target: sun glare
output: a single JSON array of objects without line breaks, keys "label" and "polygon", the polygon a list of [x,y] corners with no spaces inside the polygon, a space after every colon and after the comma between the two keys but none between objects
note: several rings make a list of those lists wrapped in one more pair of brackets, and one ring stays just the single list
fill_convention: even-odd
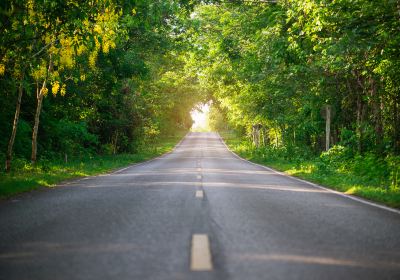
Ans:
[{"label": "sun glare", "polygon": [[199,109],[197,108],[193,109],[191,112],[191,116],[194,122],[191,129],[193,131],[207,131],[209,130],[208,125],[208,121],[209,105],[207,102],[206,104],[202,104]]}]

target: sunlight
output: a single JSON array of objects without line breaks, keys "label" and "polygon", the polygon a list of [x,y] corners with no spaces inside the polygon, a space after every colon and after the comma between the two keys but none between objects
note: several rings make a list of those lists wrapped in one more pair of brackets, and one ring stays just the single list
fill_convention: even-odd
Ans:
[{"label": "sunlight", "polygon": [[198,107],[193,109],[191,112],[191,116],[194,122],[191,129],[193,131],[209,131],[208,120],[208,115],[210,107],[209,102]]}]

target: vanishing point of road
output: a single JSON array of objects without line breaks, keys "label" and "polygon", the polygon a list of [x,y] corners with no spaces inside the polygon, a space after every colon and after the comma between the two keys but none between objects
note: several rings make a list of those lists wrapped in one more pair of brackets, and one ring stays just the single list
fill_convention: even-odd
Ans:
[{"label": "vanishing point of road", "polygon": [[339,195],[242,160],[230,152],[216,133],[189,133],[173,152],[151,161],[126,168],[110,174],[75,180],[52,189],[25,194],[0,203],[0,279],[67,279],[244,279],[341,279],[400,279],[400,214]]}]

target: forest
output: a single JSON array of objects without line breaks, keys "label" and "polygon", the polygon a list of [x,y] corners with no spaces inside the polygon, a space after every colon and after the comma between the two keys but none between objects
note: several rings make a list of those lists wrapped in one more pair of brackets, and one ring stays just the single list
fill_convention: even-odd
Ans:
[{"label": "forest", "polygon": [[277,0],[217,0],[213,1],[181,0],[135,0],[131,1],[115,0],[76,1],[72,0],[5,0],[0,5],[0,91],[2,102],[0,117],[0,160],[5,163],[4,172],[17,172],[38,167],[45,171],[50,167],[42,163],[78,161],[104,155],[134,154],[169,137],[183,135],[192,125],[190,110],[210,101],[209,124],[212,130],[219,131],[234,150],[258,161],[284,161],[294,164],[299,169],[312,169],[337,176],[346,171],[350,177],[361,177],[368,188],[395,195],[392,205],[400,205],[400,0]]},{"label": "forest", "polygon": [[83,1],[23,1],[4,1],[1,10],[0,84],[3,103],[0,121],[2,132],[0,143],[2,155],[7,161],[6,170],[12,169],[11,158],[20,158],[35,162],[41,159],[71,158],[96,154],[134,153],[138,148],[151,142],[158,136],[173,133],[177,130],[188,130],[191,125],[189,112],[197,100],[189,83],[183,84],[186,78],[181,72],[182,61],[177,54],[183,48],[173,36],[177,31],[177,22],[190,12],[190,4],[183,1]]}]

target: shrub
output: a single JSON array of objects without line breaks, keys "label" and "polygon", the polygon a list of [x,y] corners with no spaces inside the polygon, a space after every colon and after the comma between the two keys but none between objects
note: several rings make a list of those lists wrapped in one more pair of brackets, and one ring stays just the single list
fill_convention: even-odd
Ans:
[{"label": "shrub", "polygon": [[396,191],[400,190],[400,156],[398,156],[388,155],[385,160],[388,166],[389,171],[390,187],[392,190]]},{"label": "shrub", "polygon": [[322,153],[321,154],[319,158],[323,164],[327,165],[332,169],[337,169],[343,167],[345,167],[348,163],[351,156],[351,153],[349,149],[343,146],[339,145],[335,145],[327,151]]},{"label": "shrub", "polygon": [[352,167],[352,171],[357,175],[361,176],[371,181],[375,181],[379,185],[383,185],[387,186],[389,175],[389,170],[387,164],[384,159],[381,158],[372,153],[368,153],[362,156],[360,155],[355,156]]}]

